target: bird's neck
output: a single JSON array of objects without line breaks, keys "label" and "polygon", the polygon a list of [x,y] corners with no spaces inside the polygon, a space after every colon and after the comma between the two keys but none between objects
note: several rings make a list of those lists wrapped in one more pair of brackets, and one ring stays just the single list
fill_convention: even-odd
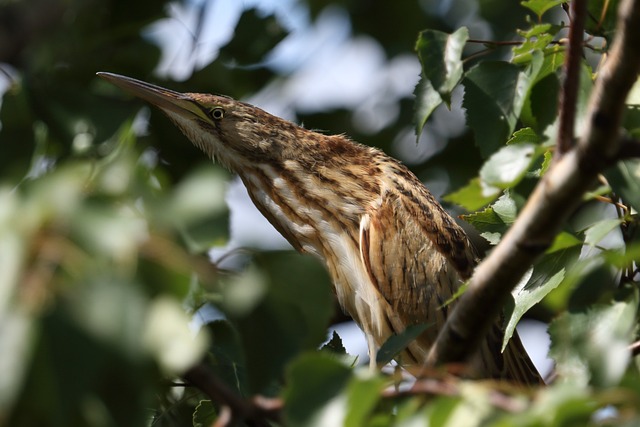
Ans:
[{"label": "bird's neck", "polygon": [[335,168],[329,170],[321,165],[312,166],[303,161],[288,160],[278,164],[256,164],[250,168],[244,168],[239,174],[254,204],[269,221],[298,251],[311,253],[323,259],[327,250],[327,239],[347,238],[357,243],[360,219],[367,206],[367,202],[363,197],[352,194],[346,194],[345,185],[349,187],[344,176],[337,175]]}]

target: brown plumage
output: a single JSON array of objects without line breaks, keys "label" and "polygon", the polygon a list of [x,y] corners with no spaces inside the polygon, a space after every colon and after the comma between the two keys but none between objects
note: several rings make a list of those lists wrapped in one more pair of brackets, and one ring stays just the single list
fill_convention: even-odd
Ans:
[{"label": "brown plumage", "polygon": [[[402,164],[379,150],[353,142],[344,136],[330,136],[305,129],[248,104],[221,96],[175,92],[122,76],[98,73],[104,78],[161,109],[191,141],[213,159],[239,175],[258,209],[298,251],[315,255],[323,261],[331,276],[338,301],[364,331],[369,344],[370,356],[375,360],[375,351],[393,334],[400,334],[408,325],[434,323],[398,357],[402,364],[419,364],[424,361],[440,327],[444,324],[449,308],[445,304],[474,270],[476,256],[465,233],[445,211],[423,184]],[[497,326],[471,364],[477,376],[510,379],[523,383],[536,383],[541,380],[515,334],[503,355],[499,352],[503,334]]]}]

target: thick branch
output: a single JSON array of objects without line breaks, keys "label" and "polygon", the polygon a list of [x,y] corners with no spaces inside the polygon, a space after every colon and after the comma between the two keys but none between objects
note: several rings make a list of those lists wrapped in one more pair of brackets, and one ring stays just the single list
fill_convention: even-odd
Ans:
[{"label": "thick branch", "polygon": [[640,0],[622,0],[619,10],[617,32],[608,60],[599,74],[588,111],[588,123],[583,137],[575,148],[567,152],[548,172],[538,184],[517,220],[499,244],[479,266],[471,279],[467,292],[461,297],[431,350],[428,359],[429,364],[463,362],[475,350],[497,317],[510,293],[525,272],[552,242],[566,220],[580,203],[583,195],[595,182],[597,174],[620,155],[620,137],[619,132],[624,104],[627,94],[637,77],[640,66]]}]

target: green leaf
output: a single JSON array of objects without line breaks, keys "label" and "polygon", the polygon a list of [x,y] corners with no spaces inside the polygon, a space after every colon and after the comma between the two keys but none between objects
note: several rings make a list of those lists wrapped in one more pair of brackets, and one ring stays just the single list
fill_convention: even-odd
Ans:
[{"label": "green leaf", "polygon": [[382,377],[369,374],[362,377],[354,377],[350,382],[347,388],[348,404],[348,408],[344,424],[345,427],[358,427],[367,425],[367,419],[381,398],[383,389],[388,385],[388,380]]},{"label": "green leaf", "polygon": [[463,219],[473,225],[481,234],[481,235],[493,245],[497,244],[510,225],[514,222],[517,215],[518,209],[516,202],[507,191],[491,206],[481,211],[462,216]]},{"label": "green leaf", "polygon": [[284,392],[286,424],[291,426],[320,427],[331,425],[344,425],[347,409],[347,397],[342,394],[351,376],[351,371],[337,360],[323,353],[314,352],[301,356],[290,365],[287,371],[287,386]]},{"label": "green leaf", "polygon": [[513,48],[513,54],[512,63],[517,64],[524,64],[530,62],[532,59],[532,55],[537,51],[545,51],[545,50],[554,38],[560,27],[555,27],[550,24],[539,24],[527,31],[519,31],[519,34],[526,39],[523,43]]},{"label": "green leaf", "polygon": [[286,29],[282,26],[276,16],[272,14],[267,15],[254,8],[244,10],[236,26],[234,36],[226,45],[221,48],[221,54],[226,57],[231,59],[237,63],[245,66],[261,62],[267,54],[281,41],[285,38],[288,33]]},{"label": "green leaf", "polygon": [[194,336],[189,327],[189,317],[177,300],[164,296],[156,297],[151,303],[145,320],[145,329],[142,334],[142,341],[150,353],[154,355],[162,369],[169,375],[180,375],[202,358],[208,346],[208,336],[205,332]]},{"label": "green leaf", "polygon": [[390,336],[380,348],[377,353],[376,358],[376,365],[384,365],[388,363],[396,356],[400,353],[423,332],[429,327],[433,326],[433,322],[428,324],[409,325],[402,333]]},{"label": "green leaf", "polygon": [[585,28],[586,32],[592,35],[607,37],[609,43],[616,28],[616,22],[619,0],[609,0],[605,1],[601,0],[589,0],[587,3],[587,18]]},{"label": "green leaf", "polygon": [[198,253],[205,252],[214,246],[224,244],[228,238],[228,208],[224,199],[226,190],[227,175],[212,164],[208,164],[195,169],[179,182],[175,189],[163,205],[156,207],[159,217],[171,226],[177,227],[191,252]]},{"label": "green leaf", "polygon": [[508,138],[513,132],[518,121],[526,99],[543,63],[543,56],[541,52],[534,52],[531,64],[524,68],[505,62],[482,62],[467,72],[463,82],[465,89],[465,95],[463,101],[463,106],[467,111],[469,126],[473,129],[477,146],[483,156],[487,157],[497,150]]},{"label": "green leaf", "polygon": [[213,426],[218,418],[219,415],[216,409],[210,400],[200,400],[193,414],[193,427],[206,427]]},{"label": "green leaf", "polygon": [[582,244],[583,242],[572,234],[564,231],[556,235],[554,241],[549,249],[547,249],[546,254],[550,254],[555,252]]},{"label": "green leaf", "polygon": [[414,109],[414,116],[415,132],[418,140],[428,119],[435,109],[442,103],[442,99],[440,95],[427,78],[422,74],[418,83],[414,91],[415,98]]},{"label": "green leaf", "polygon": [[443,197],[445,201],[459,205],[469,211],[474,211],[485,206],[496,198],[497,194],[486,196],[483,193],[480,178],[473,178],[466,186],[458,190]]},{"label": "green leaf", "polygon": [[606,171],[605,175],[611,187],[616,193],[622,197],[625,202],[630,204],[635,210],[640,211],[640,160],[634,159],[619,162],[613,167]]},{"label": "green leaf", "polygon": [[550,254],[546,254],[533,268],[529,270],[514,289],[512,293],[514,300],[513,312],[505,314],[508,320],[503,341],[502,352],[510,340],[518,323],[524,314],[535,305],[537,304],[553,290],[558,287],[565,277],[565,266],[570,264],[576,260],[580,253],[580,246],[572,246],[571,248]]},{"label": "green leaf", "polygon": [[634,262],[640,261],[640,242],[636,242],[626,246],[623,250],[619,249],[613,250],[607,250],[603,251],[604,258],[608,264],[612,265],[620,269],[625,268],[632,266]]},{"label": "green leaf", "polygon": [[517,130],[514,132],[511,138],[507,141],[507,145],[512,145],[524,143],[533,144],[540,144],[540,139],[536,132],[532,129],[528,127]]},{"label": "green leaf", "polygon": [[567,312],[552,322],[549,329],[552,341],[550,354],[556,362],[556,369],[560,378],[567,382],[585,385],[589,383],[597,386],[606,387],[617,384],[624,373],[631,356],[627,347],[634,337],[638,300],[638,293],[636,288],[627,287],[619,292],[616,299],[607,305],[599,304],[581,312]]},{"label": "green leaf", "polygon": [[206,361],[208,366],[224,381],[232,388],[243,394],[247,393],[246,362],[242,347],[241,337],[235,327],[227,320],[216,320],[205,325],[205,330],[211,338]]},{"label": "green leaf", "polygon": [[258,292],[262,295],[246,307],[242,306],[243,295],[238,296],[240,311],[229,310],[229,315],[242,338],[243,350],[246,360],[248,386],[251,393],[273,393],[272,385],[282,378],[284,368],[289,361],[302,351],[318,348],[326,338],[326,329],[333,312],[333,302],[330,288],[331,283],[324,268],[317,260],[288,251],[256,254],[255,259],[257,276],[242,286],[247,288],[239,294],[248,293],[248,300],[253,299],[252,283],[264,287]]},{"label": "green leaf", "polygon": [[463,67],[461,57],[465,44],[469,37],[468,31],[466,27],[462,27],[453,33],[449,34],[435,30],[426,30],[421,32],[415,47],[422,66],[423,75],[429,80],[432,86],[440,95],[445,102],[449,105],[451,93],[462,77]]},{"label": "green leaf", "polygon": [[466,215],[462,215],[462,219],[474,226],[480,233],[497,233],[502,234],[507,230],[507,226],[495,212],[493,207],[487,207],[481,211],[476,212]]},{"label": "green leaf", "polygon": [[321,349],[329,351],[337,354],[344,355],[348,354],[344,346],[341,338],[335,330],[334,330],[331,338],[328,342],[323,345]]},{"label": "green leaf", "polygon": [[621,225],[622,220],[618,218],[612,218],[608,219],[601,220],[591,225],[585,232],[585,244],[591,246],[597,246],[599,242],[615,229]]},{"label": "green leaf", "polygon": [[521,4],[532,11],[537,15],[539,20],[540,20],[543,14],[550,9],[564,3],[568,3],[568,0],[529,0],[525,1],[522,1]]}]

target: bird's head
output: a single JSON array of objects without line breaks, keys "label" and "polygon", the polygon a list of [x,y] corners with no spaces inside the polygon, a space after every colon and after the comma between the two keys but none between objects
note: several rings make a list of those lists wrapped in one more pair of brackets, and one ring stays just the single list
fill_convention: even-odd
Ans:
[{"label": "bird's head", "polygon": [[115,74],[100,72],[99,76],[128,92],[146,101],[160,109],[170,118],[189,140],[212,158],[231,170],[240,171],[248,162],[265,161],[279,162],[294,154],[297,135],[302,129],[289,122],[276,117],[258,108],[225,96],[191,93],[180,93],[131,78]]}]

